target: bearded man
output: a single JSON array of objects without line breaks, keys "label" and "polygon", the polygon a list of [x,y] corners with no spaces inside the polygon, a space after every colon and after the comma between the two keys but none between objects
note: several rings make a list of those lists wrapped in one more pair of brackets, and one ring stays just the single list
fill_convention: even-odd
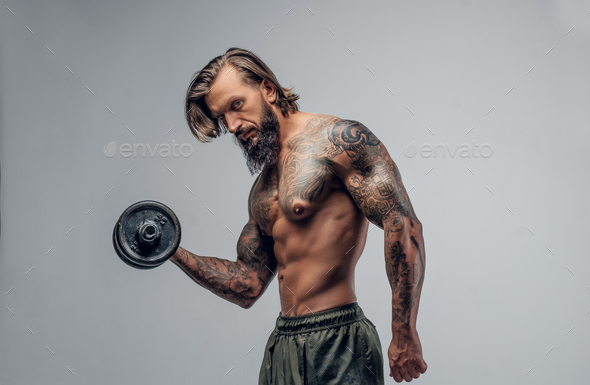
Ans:
[{"label": "bearded man", "polygon": [[381,343],[375,326],[364,314],[355,295],[354,271],[365,245],[370,222],[384,231],[384,249],[386,272],[392,291],[392,338],[388,348],[389,374],[396,382],[411,381],[427,370],[416,326],[419,302],[425,271],[425,254],[421,223],[415,214],[398,169],[383,143],[362,123],[329,115],[299,111],[298,95],[280,85],[270,68],[254,53],[238,48],[230,48],[226,53],[213,59],[195,75],[187,91],[185,109],[187,121],[193,135],[201,142],[207,142],[227,132],[231,133],[243,151],[250,174],[258,174],[249,193],[248,204],[249,218],[238,239],[236,261],[198,255],[180,247],[171,260],[198,284],[226,300],[248,309],[262,296],[272,279],[277,275],[281,306],[274,329],[267,342],[259,376],[259,384],[384,384],[384,370]]}]

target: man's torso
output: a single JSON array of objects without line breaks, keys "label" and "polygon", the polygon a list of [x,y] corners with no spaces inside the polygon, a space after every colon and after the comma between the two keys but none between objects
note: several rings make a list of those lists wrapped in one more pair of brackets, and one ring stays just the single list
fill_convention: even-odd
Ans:
[{"label": "man's torso", "polygon": [[249,201],[251,211],[263,234],[272,237],[274,241],[274,251],[278,264],[278,276],[282,315],[291,317],[333,308],[356,301],[354,285],[354,268],[364,248],[369,221],[357,207],[344,184],[331,168],[329,160],[335,148],[327,137],[331,127],[344,121],[331,115],[311,114],[303,130],[289,139],[281,150],[277,163],[264,169],[254,184]]}]

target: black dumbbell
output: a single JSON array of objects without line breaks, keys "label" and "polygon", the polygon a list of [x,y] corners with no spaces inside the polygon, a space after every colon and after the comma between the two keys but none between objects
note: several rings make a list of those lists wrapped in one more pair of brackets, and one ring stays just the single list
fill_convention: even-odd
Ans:
[{"label": "black dumbbell", "polygon": [[150,269],[159,266],[168,260],[176,251],[180,245],[181,229],[178,218],[170,208],[158,201],[145,200],[133,204],[124,211],[118,220],[113,231],[113,245],[117,254],[126,264],[139,269]]}]

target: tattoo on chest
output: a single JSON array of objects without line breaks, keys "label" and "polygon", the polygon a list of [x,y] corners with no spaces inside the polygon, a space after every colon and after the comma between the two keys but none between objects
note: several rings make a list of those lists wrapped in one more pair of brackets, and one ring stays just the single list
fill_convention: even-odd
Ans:
[{"label": "tattoo on chest", "polygon": [[347,187],[353,199],[370,221],[383,229],[385,220],[389,222],[388,231],[400,231],[404,226],[403,216],[416,218],[404,187],[397,167],[378,138],[366,127],[358,121],[341,119],[327,115],[316,114],[307,123],[305,129],[287,142],[279,161],[275,167],[269,167],[263,174],[258,189],[258,195],[254,200],[253,209],[261,222],[261,226],[267,226],[270,222],[268,199],[278,192],[280,209],[286,213],[291,210],[296,200],[311,202],[321,196],[330,180],[337,184],[342,184],[334,170],[335,158],[344,156],[348,167],[356,171],[355,175],[347,182]]},{"label": "tattoo on chest", "polygon": [[320,196],[326,187],[329,178],[334,176],[329,164],[329,158],[327,154],[330,149],[326,144],[326,132],[322,128],[323,120],[318,117],[314,117],[308,123],[305,130],[287,142],[286,151],[278,169],[281,176],[279,181],[280,205],[283,212],[289,212],[296,199],[307,202],[312,202]]}]

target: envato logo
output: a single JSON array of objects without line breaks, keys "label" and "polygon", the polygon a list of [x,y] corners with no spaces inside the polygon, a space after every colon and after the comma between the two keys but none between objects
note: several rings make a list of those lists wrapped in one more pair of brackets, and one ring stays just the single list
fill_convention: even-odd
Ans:
[{"label": "envato logo", "polygon": [[134,157],[134,158],[138,157],[139,152],[144,159],[147,155],[152,158],[156,156],[163,158],[177,157],[180,156],[185,158],[191,156],[194,148],[188,143],[178,144],[173,140],[171,145],[167,143],[157,144],[152,148],[150,144],[138,143],[131,144],[129,143],[122,143],[118,148],[116,142],[112,141],[107,146],[103,147],[103,153],[106,157],[110,158],[114,157],[117,153],[124,158]]},{"label": "envato logo", "polygon": [[449,144],[444,144],[440,143],[434,144],[424,143],[418,147],[415,142],[410,142],[404,149],[403,153],[406,157],[411,158],[418,154],[424,158],[428,158],[432,157],[436,158],[440,154],[444,158],[448,155],[453,159],[457,153],[460,158],[490,158],[493,154],[493,149],[490,144],[486,143],[479,145],[472,141],[472,144],[464,143],[460,144],[456,143],[454,147],[451,148]]}]

